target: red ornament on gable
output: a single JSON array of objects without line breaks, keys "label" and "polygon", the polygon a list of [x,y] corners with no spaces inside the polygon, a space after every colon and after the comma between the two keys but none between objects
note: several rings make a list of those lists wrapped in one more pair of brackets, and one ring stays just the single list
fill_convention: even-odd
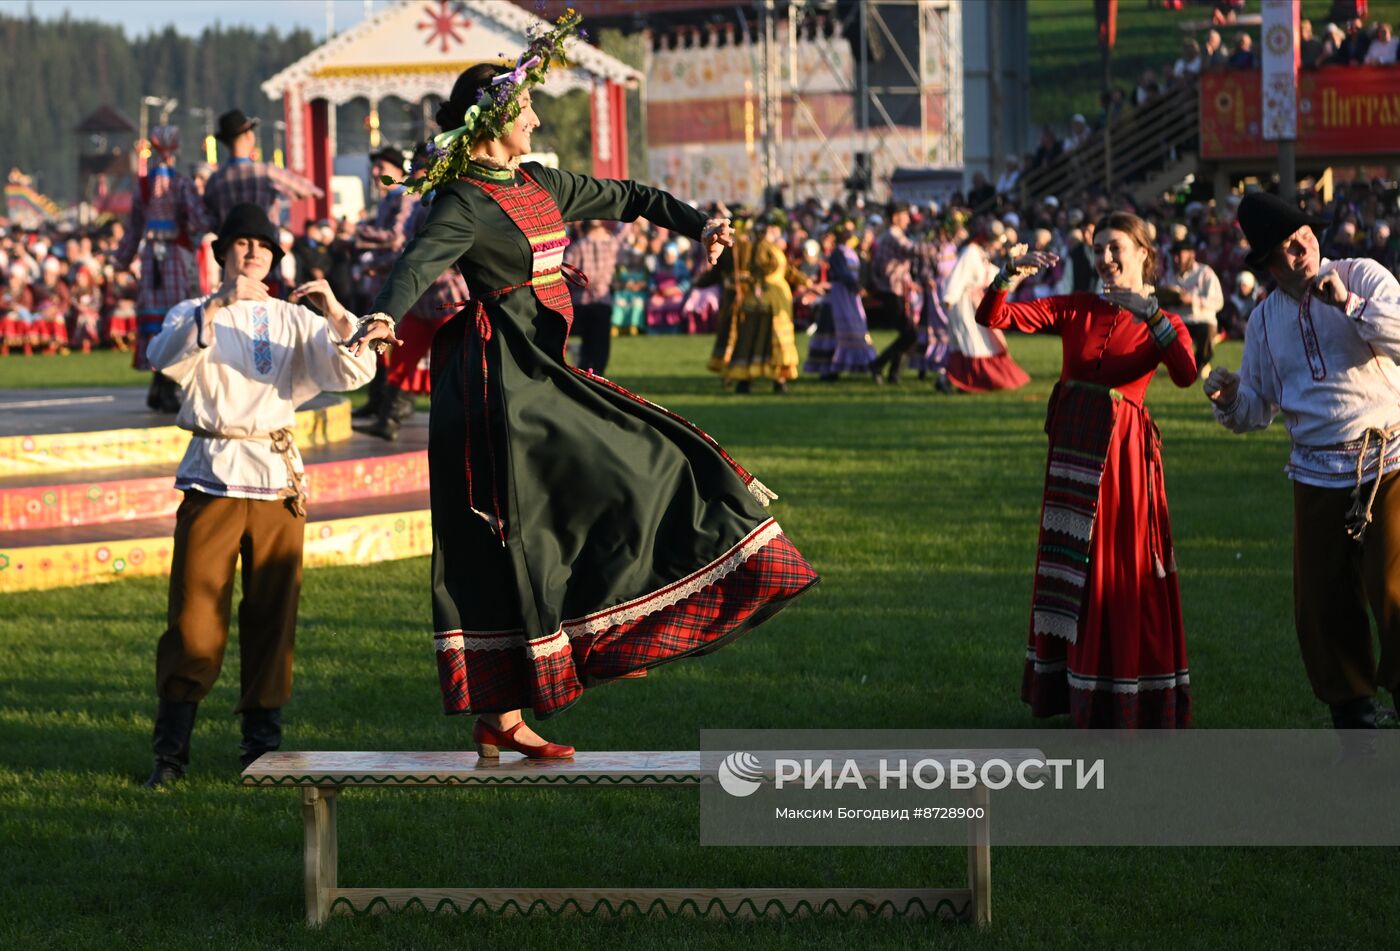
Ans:
[{"label": "red ornament on gable", "polygon": [[471,27],[472,21],[462,15],[460,4],[454,0],[438,0],[435,7],[431,4],[424,7],[424,13],[427,18],[416,25],[418,29],[428,31],[424,44],[430,46],[436,41],[440,42],[440,52],[447,53],[451,43],[462,44],[465,38],[458,32]]}]

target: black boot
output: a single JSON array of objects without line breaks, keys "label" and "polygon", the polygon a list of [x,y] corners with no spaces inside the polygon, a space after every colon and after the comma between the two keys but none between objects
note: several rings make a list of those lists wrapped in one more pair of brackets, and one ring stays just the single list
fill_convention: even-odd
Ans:
[{"label": "black boot", "polygon": [[1334,726],[1338,731],[1338,738],[1341,748],[1337,761],[1338,765],[1366,764],[1376,758],[1377,728],[1377,711],[1374,699],[1368,697],[1353,700],[1343,704],[1332,705],[1330,709]]},{"label": "black boot", "polygon": [[416,400],[414,394],[406,392],[400,388],[391,388],[392,398],[390,406],[390,415],[399,423],[405,422],[416,413]]},{"label": "black boot", "polygon": [[156,716],[153,734],[154,770],[144,786],[154,789],[172,784],[183,778],[189,762],[191,740],[198,703],[160,700]]},{"label": "black boot", "polygon": [[366,403],[351,412],[351,417],[357,419],[373,419],[378,416],[387,374],[386,367],[377,364],[375,374],[368,386]]},{"label": "black boot", "polygon": [[379,400],[379,411],[374,421],[367,425],[358,425],[352,426],[356,431],[390,441],[396,441],[401,424],[394,411],[400,406],[401,392],[399,388],[386,385]]},{"label": "black boot", "polygon": [[169,414],[176,414],[180,411],[182,404],[178,385],[171,379],[162,375],[158,375],[160,394],[160,411]]},{"label": "black boot", "polygon": [[751,382],[747,380],[743,380],[738,382],[735,387],[735,392],[738,394],[750,394],[752,390]]},{"label": "black boot", "polygon": [[153,372],[151,381],[146,398],[146,405],[150,410],[159,412],[162,411],[161,392],[161,384],[162,376],[157,372]]},{"label": "black boot", "polygon": [[282,733],[282,718],[280,708],[269,710],[247,710],[242,713],[241,765],[245,769],[265,753],[276,751],[280,748]]}]

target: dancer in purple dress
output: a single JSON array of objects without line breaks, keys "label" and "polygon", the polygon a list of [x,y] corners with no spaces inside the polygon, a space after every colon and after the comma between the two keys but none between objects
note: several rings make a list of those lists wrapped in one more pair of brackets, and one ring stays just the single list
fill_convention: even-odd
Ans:
[{"label": "dancer in purple dress", "polygon": [[834,248],[828,261],[828,272],[830,287],[827,297],[827,307],[830,313],[835,339],[835,346],[828,371],[832,378],[841,373],[874,374],[875,379],[881,379],[872,366],[878,354],[869,333],[866,314],[860,298],[860,261],[847,235],[843,235]]}]

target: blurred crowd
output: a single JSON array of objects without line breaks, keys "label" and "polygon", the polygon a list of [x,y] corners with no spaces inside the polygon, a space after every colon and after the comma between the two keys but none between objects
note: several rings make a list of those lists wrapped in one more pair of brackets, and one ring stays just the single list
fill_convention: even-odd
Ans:
[{"label": "blurred crowd", "polygon": [[[909,206],[907,233],[924,250],[914,284],[933,292],[962,247],[977,234],[989,235],[991,251],[1019,243],[1058,254],[1061,263],[1017,288],[1021,298],[1097,289],[1092,257],[1093,223],[1111,210],[1131,210],[1142,215],[1156,232],[1165,288],[1176,275],[1180,249],[1190,247],[1194,264],[1208,265],[1219,279],[1225,297],[1218,321],[1222,333],[1240,336],[1251,306],[1267,289],[1267,276],[1251,274],[1242,264],[1247,248],[1233,218],[1238,194],[1218,203],[1166,198],[1145,207],[1134,206],[1127,198],[1084,194],[1063,202],[1052,195],[1023,207],[1012,194],[1001,195],[990,213],[973,215],[973,198],[959,194],[944,203]],[[132,342],[139,257],[123,270],[116,265],[125,225],[114,221],[93,232],[5,227],[0,235],[0,266],[6,278],[0,313],[4,353],[54,353],[108,347],[126,349]],[[581,263],[593,289],[588,302],[609,307],[613,335],[707,333],[714,327],[721,285],[698,244],[643,221],[625,225],[598,223],[571,226],[575,242],[589,231],[604,251]],[[868,296],[879,282],[871,267],[876,242],[889,225],[890,207],[860,200],[825,202],[812,198],[782,211],[778,242],[786,255],[797,330],[812,325],[830,284],[829,275],[837,246],[854,249],[860,261],[860,288]],[[385,254],[364,242],[365,222],[311,222],[300,235],[282,229],[284,256],[272,282],[279,297],[303,281],[325,277],[338,297],[363,312],[383,275]],[[1339,186],[1330,204],[1317,189],[1304,189],[1306,210],[1333,221],[1322,240],[1325,257],[1373,257],[1392,270],[1400,269],[1400,216],[1394,184],[1378,179]],[[201,245],[201,284],[208,290],[216,274]],[[870,305],[871,325],[896,326],[899,321]],[[737,207],[740,221],[757,216]]]}]

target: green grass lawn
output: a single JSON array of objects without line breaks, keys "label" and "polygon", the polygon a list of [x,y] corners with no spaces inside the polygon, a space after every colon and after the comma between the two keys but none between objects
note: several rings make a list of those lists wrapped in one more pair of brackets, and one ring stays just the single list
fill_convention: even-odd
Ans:
[{"label": "green grass lawn", "polygon": [[[716,923],[457,918],[413,913],[302,926],[301,821],[295,791],[237,785],[236,650],[200,715],[191,780],[163,794],[139,788],[148,770],[154,644],[164,622],[165,584],[139,578],[117,584],[0,597],[0,857],[7,886],[0,947],[635,948],[906,948],[916,943],[950,947],[1375,946],[1400,925],[1394,849],[993,849],[994,923],[990,929],[889,922]],[[927,386],[799,382],[788,397],[726,395],[702,369],[709,341],[683,338],[619,339],[612,371],[620,382],[695,420],[781,496],[772,511],[824,577],[820,587],[743,641],[714,655],[596,690],[546,732],[585,749],[696,749],[699,728],[1065,728],[1064,721],[1033,722],[1018,699],[1045,449],[1042,410],[1059,366],[1056,340],[1013,338],[1012,348],[1036,381],[1018,394],[940,398]],[[437,791],[351,790],[342,798],[340,880],[344,885],[721,886],[948,886],[963,880],[961,849],[700,848],[694,791]],[[1148,398],[1163,433],[1198,727],[1325,727],[1299,662],[1291,621],[1290,502],[1284,432],[1237,438],[1216,426],[1198,389],[1176,390],[1161,376]],[[428,561],[308,571],[302,605],[295,695],[288,711],[290,749],[469,749],[469,721],[441,716],[429,634]],[[141,380],[108,355],[0,363],[3,386]],[[1218,362],[1237,366],[1240,348],[1230,345]]]},{"label": "green grass lawn", "polygon": [[[1070,116],[1078,111],[1093,121],[1101,111],[1102,70],[1099,57],[1093,0],[1028,0],[1032,121],[1037,124],[1050,124],[1063,133],[1067,129]],[[1130,92],[1144,69],[1153,69],[1161,77],[1163,67],[1180,57],[1182,40],[1188,35],[1179,28],[1179,23],[1209,20],[1210,6],[1188,3],[1182,11],[1163,10],[1145,0],[1120,0],[1112,72],[1115,83]],[[1370,21],[1400,23],[1400,0],[1370,0]],[[1302,17],[1311,20],[1319,36],[1332,0],[1302,0]],[[1226,26],[1220,29],[1227,50],[1239,29]],[[1251,27],[1257,52],[1259,48],[1258,27]],[[1259,13],[1259,4],[1249,3],[1248,12]],[[1189,34],[1202,41],[1205,32],[1200,30]]]}]

